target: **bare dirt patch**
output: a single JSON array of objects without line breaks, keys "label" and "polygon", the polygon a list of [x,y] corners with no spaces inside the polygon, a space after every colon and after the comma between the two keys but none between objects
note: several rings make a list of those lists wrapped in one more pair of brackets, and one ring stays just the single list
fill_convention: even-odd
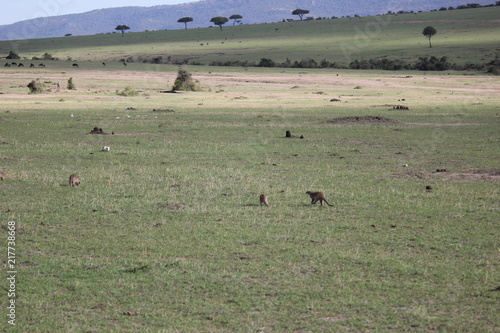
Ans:
[{"label": "bare dirt patch", "polygon": [[376,116],[347,116],[349,117],[345,117],[335,118],[333,119],[328,121],[328,123],[339,124],[402,124],[399,121],[388,118]]}]

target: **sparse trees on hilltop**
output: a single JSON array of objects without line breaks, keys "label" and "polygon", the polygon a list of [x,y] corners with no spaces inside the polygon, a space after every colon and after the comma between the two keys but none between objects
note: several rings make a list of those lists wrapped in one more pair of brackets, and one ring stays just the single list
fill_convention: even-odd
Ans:
[{"label": "sparse trees on hilltop", "polygon": [[115,30],[118,30],[122,32],[122,38],[124,34],[125,29],[126,30],[128,30],[131,28],[126,25],[119,25],[117,26],[116,26]]},{"label": "sparse trees on hilltop", "polygon": [[298,15],[301,21],[302,19],[303,21],[303,17],[305,14],[309,14],[309,10],[299,9],[294,9],[296,10],[292,11],[292,15]]},{"label": "sparse trees on hilltop", "polygon": [[233,14],[235,15],[231,15],[229,19],[234,20],[233,25],[233,27],[236,23],[237,22],[242,19],[242,16],[238,14]]},{"label": "sparse trees on hilltop", "polygon": [[188,22],[192,22],[193,20],[193,18],[191,17],[185,17],[181,18],[176,22],[180,23],[184,23],[185,25],[185,29],[187,29],[187,24]]},{"label": "sparse trees on hilltop", "polygon": [[228,18],[218,16],[220,17],[214,17],[209,21],[219,26],[222,32],[222,25],[223,25],[229,21]]}]

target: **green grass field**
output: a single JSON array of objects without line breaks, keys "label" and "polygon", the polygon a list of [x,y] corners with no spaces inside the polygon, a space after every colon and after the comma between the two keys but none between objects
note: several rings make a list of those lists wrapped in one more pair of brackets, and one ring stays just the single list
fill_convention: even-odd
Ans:
[{"label": "green grass field", "polygon": [[[499,332],[499,302],[499,133],[500,77],[470,72],[355,71],[331,69],[283,69],[188,66],[203,92],[163,93],[172,87],[178,66],[131,63],[126,67],[112,60],[105,68],[100,62],[141,51],[136,43],[125,50],[121,41],[135,39],[135,33],[122,38],[118,35],[54,39],[55,48],[42,48],[42,40],[26,42],[20,55],[49,53],[81,60],[77,69],[66,61],[45,61],[47,68],[0,68],[0,170],[6,175],[0,183],[0,210],[3,256],[2,330],[10,332],[232,332]],[[334,207],[311,205],[306,191],[323,191]],[[26,85],[36,78],[49,90],[42,94],[29,94]],[[97,54],[96,38],[120,38],[118,45],[105,44]],[[257,42],[273,56],[285,51],[271,49],[272,36]],[[68,187],[70,173],[83,178],[80,187]],[[259,206],[259,194],[268,193],[270,208]],[[15,299],[15,326],[9,324],[10,304]],[[134,98],[117,95],[126,88],[139,92]],[[95,126],[103,129],[108,135],[88,135]],[[67,79],[72,78],[77,90],[66,90]],[[200,33],[219,33],[216,29],[200,29]],[[5,279],[15,270],[15,284]],[[252,30],[266,29],[275,25],[252,26]],[[169,35],[175,32],[154,32],[151,36]],[[287,129],[296,137],[284,138]],[[85,50],[72,42],[80,40]],[[195,33],[179,29],[178,34]]]},{"label": "green grass field", "polygon": [[[262,69],[232,72],[222,68],[192,68],[205,91],[197,93],[165,94],[158,92],[174,82],[176,66],[161,73],[138,71],[62,71],[44,68],[41,76],[62,83],[70,74],[79,90],[30,95],[21,88],[28,78],[24,72],[4,72],[2,105],[0,111],[2,161],[1,206],[4,234],[8,220],[17,222],[17,331],[168,331],[197,332],[242,331],[246,332],[337,331],[470,331],[493,332],[498,329],[498,281],[499,79],[489,76],[412,74],[410,78],[385,72],[342,72],[288,70],[280,73]],[[350,116],[391,118],[392,124],[331,123],[332,119]],[[323,207],[310,205],[306,190],[323,190],[335,207]],[[128,84],[142,92],[136,97],[121,97],[113,93]],[[82,185],[70,189],[66,180],[72,172],[82,176]],[[269,194],[270,208],[258,206],[259,193]],[[96,126],[113,135],[87,135]],[[285,138],[286,129],[303,138]],[[407,105],[410,110],[393,110],[393,105]],[[111,146],[111,152],[101,152],[103,145]]]},{"label": "green grass field", "polygon": [[[353,60],[386,57],[390,59],[400,59],[411,62],[422,56],[432,55],[440,57],[445,56],[457,64],[472,63],[485,63],[493,60],[496,47],[500,47],[498,40],[500,29],[497,19],[500,14],[500,6],[487,8],[395,15],[385,15],[361,18],[263,24],[259,25],[227,26],[221,31],[217,28],[212,28],[128,33],[123,37],[119,34],[109,34],[0,42],[0,53],[7,55],[10,50],[14,50],[23,58],[41,57],[46,52],[62,60],[71,59],[80,61],[93,60],[117,60],[132,57],[135,61],[162,56],[165,62],[170,55],[172,61],[186,60],[207,65],[214,61],[248,61],[257,63],[264,57],[272,59],[277,62],[284,62],[287,58],[293,61],[310,58],[319,62],[324,59],[345,67]],[[429,25],[434,26],[438,33],[432,38],[433,48],[429,48],[428,41],[422,34],[423,29]]]}]

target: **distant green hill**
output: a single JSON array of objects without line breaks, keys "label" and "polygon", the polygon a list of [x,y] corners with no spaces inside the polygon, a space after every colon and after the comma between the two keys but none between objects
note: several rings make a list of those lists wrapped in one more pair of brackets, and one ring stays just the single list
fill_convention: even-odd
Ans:
[{"label": "distant green hill", "polygon": [[[117,61],[171,63],[190,63],[207,65],[212,63],[245,62],[258,62],[264,57],[275,62],[296,61],[311,59],[319,63],[324,59],[339,66],[347,66],[353,61],[374,58],[400,59],[404,61],[412,61],[424,56],[447,56],[451,61],[461,64],[468,63],[484,63],[492,60],[496,51],[500,46],[500,25],[498,21],[500,6],[485,8],[374,16],[359,18],[285,22],[253,25],[225,26],[222,31],[218,28],[184,29],[169,31],[134,32],[122,34],[110,34],[26,40],[15,42],[0,42],[0,55],[4,57],[13,49],[24,59],[31,59],[47,53],[61,60]],[[437,34],[432,38],[433,48],[429,48],[428,40],[422,35],[423,28],[430,25],[437,29]]]},{"label": "distant green hill", "polygon": [[[113,32],[116,26],[125,24],[130,27],[132,32],[137,32],[149,30],[182,29],[185,25],[176,21],[183,17],[192,17],[193,21],[187,25],[192,28],[204,28],[211,25],[210,18],[217,16],[229,17],[234,14],[242,15],[242,24],[254,24],[276,22],[292,19],[300,20],[298,16],[291,15],[293,10],[299,8],[310,10],[305,17],[324,18],[361,15],[362,16],[384,14],[389,12],[410,11],[429,11],[434,9],[447,8],[451,6],[455,8],[467,2],[460,0],[345,0],[340,1],[326,0],[254,0],[250,1],[238,0],[205,0],[173,5],[164,5],[149,7],[143,7],[135,6],[100,9],[77,14],[53,16],[28,20],[6,25],[0,25],[0,40],[11,40],[56,37],[61,37],[68,34],[77,35],[88,35]],[[495,0],[477,0],[473,2],[482,5],[494,4]],[[106,1],[101,4],[106,7]]]}]

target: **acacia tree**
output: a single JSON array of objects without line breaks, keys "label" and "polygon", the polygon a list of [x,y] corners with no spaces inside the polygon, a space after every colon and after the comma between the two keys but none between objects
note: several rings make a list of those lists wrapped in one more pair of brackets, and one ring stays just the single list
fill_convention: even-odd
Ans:
[{"label": "acacia tree", "polygon": [[218,16],[220,17],[214,17],[209,21],[219,26],[222,32],[222,25],[223,25],[228,22],[228,18]]},{"label": "acacia tree", "polygon": [[181,18],[176,22],[180,23],[184,23],[185,25],[185,29],[187,29],[187,24],[188,22],[192,22],[193,20],[193,18],[191,17],[185,17]]},{"label": "acacia tree", "polygon": [[425,37],[429,39],[429,44],[430,48],[432,48],[431,39],[437,32],[435,28],[431,26],[427,26],[423,31],[422,33]]},{"label": "acacia tree", "polygon": [[242,18],[242,16],[238,14],[233,14],[235,15],[230,16],[230,18],[228,18],[234,20],[233,25],[234,26],[237,21],[237,20],[241,20]]},{"label": "acacia tree", "polygon": [[122,38],[124,34],[125,29],[126,30],[128,30],[131,28],[126,25],[119,25],[117,26],[116,26],[115,30],[118,30],[122,32]]},{"label": "acacia tree", "polygon": [[306,14],[309,14],[309,10],[299,9],[294,9],[296,10],[292,11],[292,15],[298,15],[301,21],[303,20],[303,16]]}]

